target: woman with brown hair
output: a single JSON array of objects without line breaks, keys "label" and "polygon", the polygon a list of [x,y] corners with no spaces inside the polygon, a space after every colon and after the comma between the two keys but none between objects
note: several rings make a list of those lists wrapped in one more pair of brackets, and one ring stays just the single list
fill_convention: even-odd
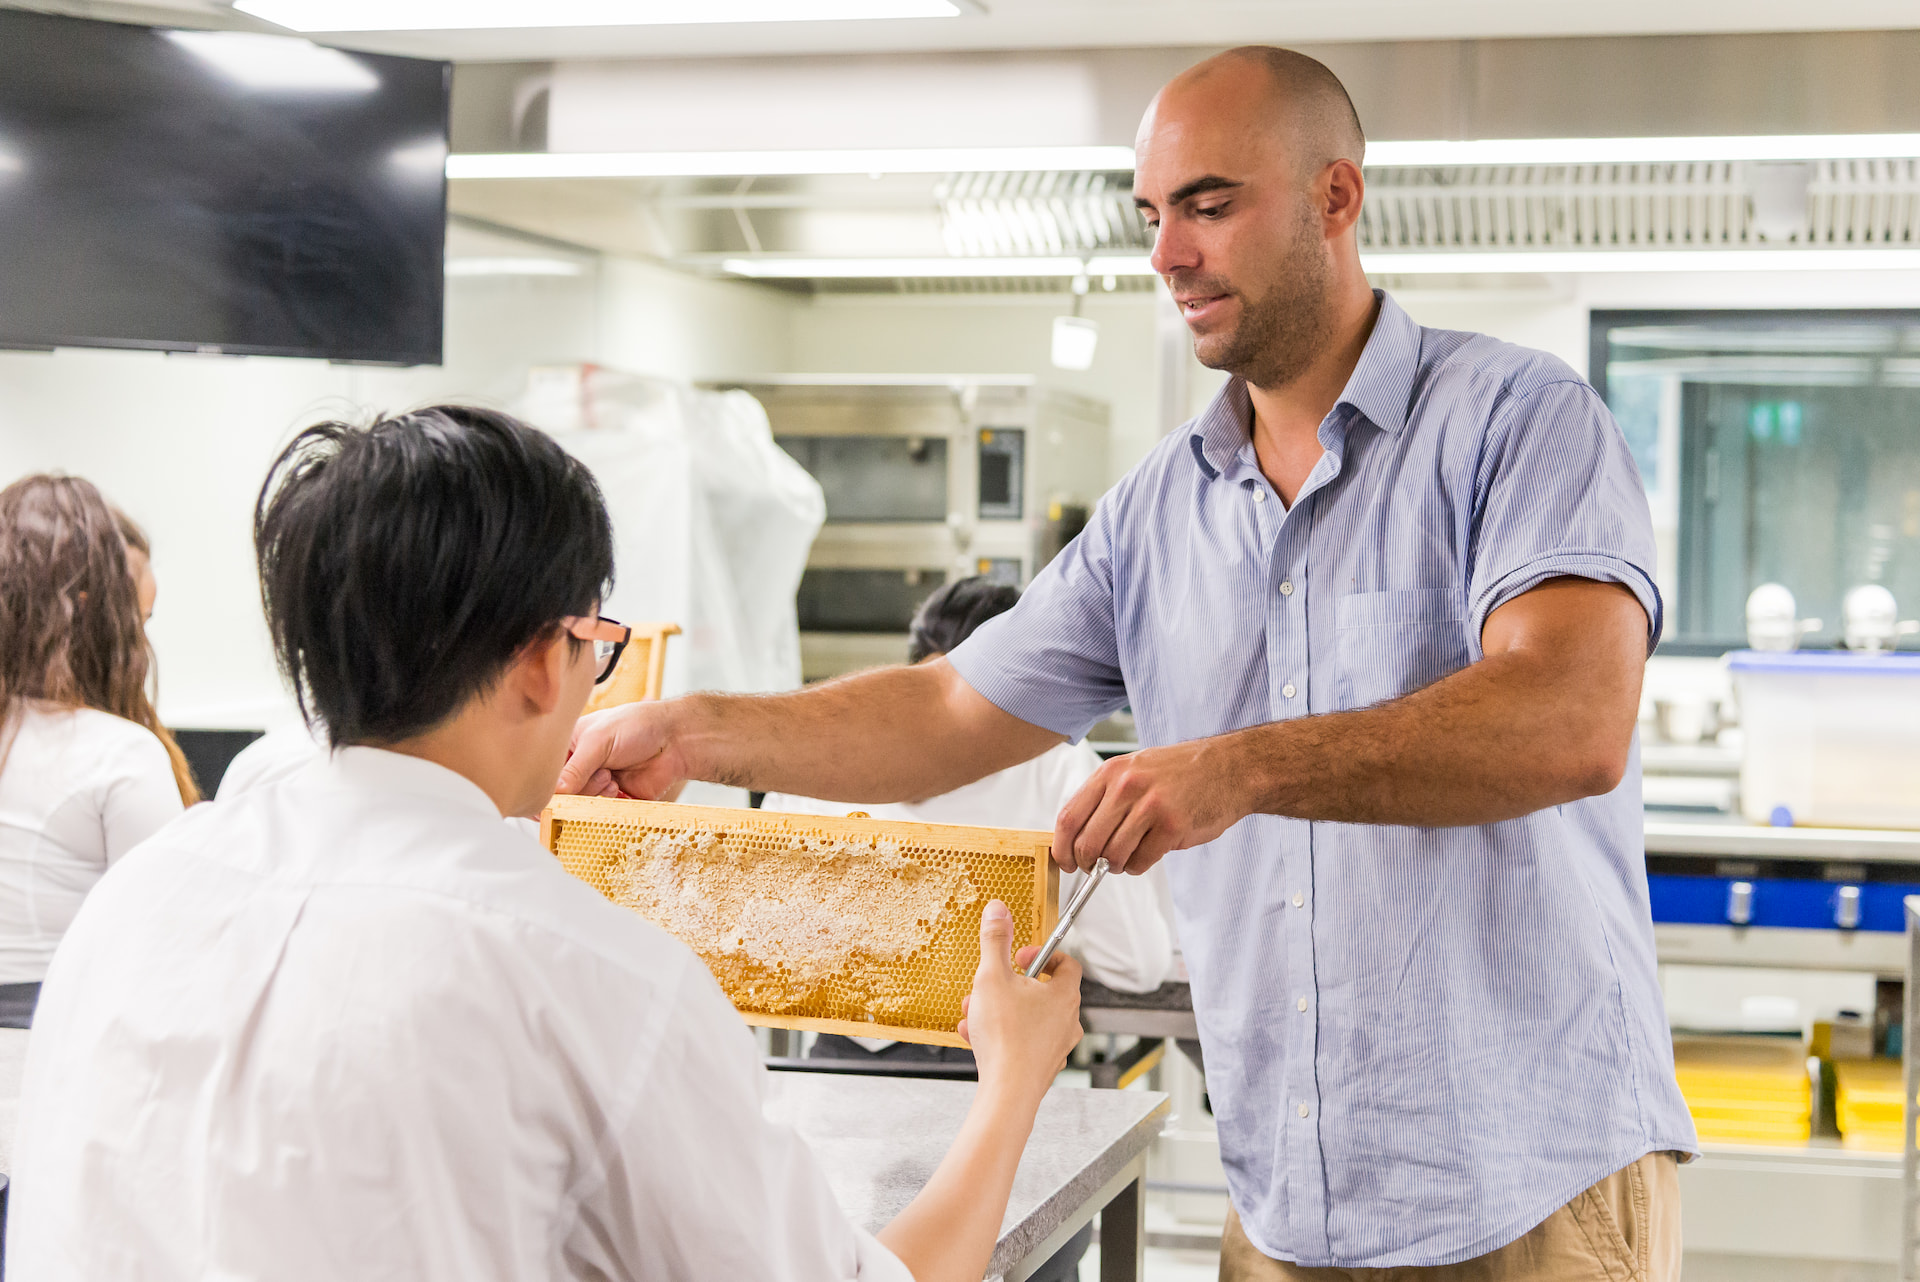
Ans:
[{"label": "woman with brown hair", "polygon": [[35,475],[0,489],[0,1027],[26,1027],[53,952],[88,891],[112,863],[199,798],[189,774],[156,714],[146,686],[152,665],[128,552],[113,511],[90,482],[72,477]]}]

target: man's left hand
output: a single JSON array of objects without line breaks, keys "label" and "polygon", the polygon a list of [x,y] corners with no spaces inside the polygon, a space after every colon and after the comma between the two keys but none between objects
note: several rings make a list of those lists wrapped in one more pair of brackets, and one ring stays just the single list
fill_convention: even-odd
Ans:
[{"label": "man's left hand", "polygon": [[1211,841],[1252,810],[1238,787],[1239,773],[1226,758],[1232,749],[1220,739],[1203,739],[1175,745],[1146,749],[1109,760],[1089,779],[1058,814],[1053,847],[1053,859],[1064,870],[1091,869],[1099,858],[1107,858],[1111,872],[1143,873],[1169,852]]}]

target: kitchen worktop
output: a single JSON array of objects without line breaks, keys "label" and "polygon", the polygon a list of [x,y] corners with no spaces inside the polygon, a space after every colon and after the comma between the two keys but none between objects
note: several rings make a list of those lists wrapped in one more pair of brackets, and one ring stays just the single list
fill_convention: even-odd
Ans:
[{"label": "kitchen worktop", "polygon": [[1648,854],[1722,856],[1773,859],[1800,859],[1822,861],[1881,861],[1920,863],[1920,831],[1902,830],[1760,826],[1732,816],[1678,819],[1650,816],[1645,820],[1646,850]]},{"label": "kitchen worktop", "polygon": [[[853,1221],[875,1232],[893,1218],[923,1187],[958,1132],[977,1086],[972,1083],[794,1073],[773,1073],[767,1103],[768,1116],[793,1126],[809,1143],[842,1207]],[[1089,1219],[1089,1203],[1144,1153],[1161,1128],[1168,1110],[1167,1096],[1158,1092],[1097,1090],[1058,1086],[1048,1091],[1021,1161],[988,1275],[1012,1270],[1074,1221]]]}]

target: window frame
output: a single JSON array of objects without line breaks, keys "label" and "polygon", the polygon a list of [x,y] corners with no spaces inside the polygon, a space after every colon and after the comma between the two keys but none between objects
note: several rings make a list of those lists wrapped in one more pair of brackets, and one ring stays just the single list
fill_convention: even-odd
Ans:
[{"label": "window frame", "polygon": [[[1607,373],[1611,330],[1630,326],[1732,323],[1848,323],[1894,324],[1920,328],[1920,307],[1778,308],[1589,308],[1588,381],[1611,411]],[[1745,640],[1670,641],[1662,637],[1655,655],[1685,657],[1717,657],[1745,647]],[[1699,535],[1689,536],[1686,506],[1682,501],[1678,528],[1676,578],[1683,595],[1692,545]],[[1680,444],[1681,472],[1675,484],[1685,484],[1690,445],[1684,437]],[[1832,650],[1837,648],[1831,641],[1812,641],[1800,647],[1807,650]],[[1677,616],[1678,601],[1666,603],[1670,617]]]}]

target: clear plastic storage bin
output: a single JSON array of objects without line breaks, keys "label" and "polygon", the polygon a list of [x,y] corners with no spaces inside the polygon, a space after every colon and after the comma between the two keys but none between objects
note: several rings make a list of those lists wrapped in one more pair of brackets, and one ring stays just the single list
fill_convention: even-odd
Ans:
[{"label": "clear plastic storage bin", "polygon": [[1748,820],[1768,824],[1920,829],[1920,654],[1782,653],[1743,651],[1728,656],[1745,735],[1741,777],[1741,810]]}]

